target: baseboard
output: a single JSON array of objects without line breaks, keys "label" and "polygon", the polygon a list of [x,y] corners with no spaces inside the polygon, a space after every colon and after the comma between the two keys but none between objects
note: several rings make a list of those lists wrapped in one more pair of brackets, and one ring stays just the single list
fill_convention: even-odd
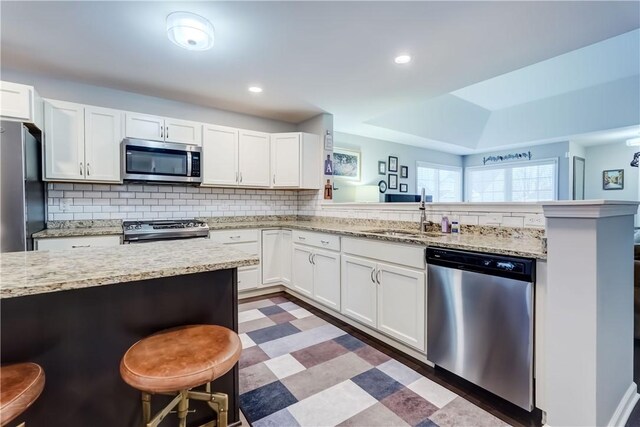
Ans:
[{"label": "baseboard", "polygon": [[285,291],[285,286],[277,284],[276,285],[261,287],[254,289],[246,290],[238,292],[238,298],[240,302],[247,299],[256,297]]},{"label": "baseboard", "polygon": [[633,381],[622,398],[608,424],[608,426],[625,426],[629,417],[640,397],[637,391],[637,386]]}]

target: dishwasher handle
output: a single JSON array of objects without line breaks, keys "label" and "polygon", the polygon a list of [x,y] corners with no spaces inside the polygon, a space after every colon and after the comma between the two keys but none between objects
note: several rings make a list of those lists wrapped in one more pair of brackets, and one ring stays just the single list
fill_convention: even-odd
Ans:
[{"label": "dishwasher handle", "polygon": [[507,256],[495,254],[470,252],[430,247],[428,247],[426,253],[426,261],[428,265],[437,265],[454,269],[469,271],[533,283],[535,282],[535,259]]}]

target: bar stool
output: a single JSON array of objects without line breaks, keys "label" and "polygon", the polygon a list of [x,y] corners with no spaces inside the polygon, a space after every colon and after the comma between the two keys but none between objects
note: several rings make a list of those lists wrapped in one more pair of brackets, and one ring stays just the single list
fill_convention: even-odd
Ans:
[{"label": "bar stool", "polygon": [[[142,393],[142,410],[143,426],[156,427],[177,405],[177,414],[180,427],[185,427],[190,399],[206,401],[216,414],[216,427],[227,427],[228,397],[225,393],[212,393],[210,382],[227,373],[238,361],[242,350],[241,341],[236,333],[224,327],[215,325],[190,325],[164,330],[145,338],[131,346],[123,356],[120,366],[120,374],[125,382]],[[159,394],[175,396],[170,403],[151,418],[151,394]],[[194,391],[190,389],[206,384],[205,391]]]},{"label": "bar stool", "polygon": [[45,375],[43,369],[38,365],[34,363],[19,363],[17,364],[7,365],[0,367],[0,425],[5,426],[24,412],[27,408],[31,406],[40,395],[44,387],[45,379]]}]

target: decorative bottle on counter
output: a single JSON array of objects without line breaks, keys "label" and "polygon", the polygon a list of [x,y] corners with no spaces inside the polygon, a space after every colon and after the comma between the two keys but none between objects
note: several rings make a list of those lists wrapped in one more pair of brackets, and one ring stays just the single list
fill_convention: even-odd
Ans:
[{"label": "decorative bottle on counter", "polygon": [[327,200],[332,200],[332,192],[333,190],[332,185],[329,179],[326,180],[326,184],[324,187],[324,199]]},{"label": "decorative bottle on counter", "polygon": [[441,229],[442,233],[449,233],[450,231],[450,225],[449,220],[447,216],[445,216],[442,218],[441,225]]},{"label": "decorative bottle on counter", "polygon": [[451,233],[454,234],[459,234],[460,232],[460,226],[458,221],[452,221],[451,226]]}]

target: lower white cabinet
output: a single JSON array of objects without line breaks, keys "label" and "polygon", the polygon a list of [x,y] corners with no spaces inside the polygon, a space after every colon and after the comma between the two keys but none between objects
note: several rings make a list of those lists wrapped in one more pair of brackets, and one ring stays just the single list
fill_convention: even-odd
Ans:
[{"label": "lower white cabinet", "polygon": [[426,307],[425,270],[402,267],[350,255],[342,255],[342,313],[347,316],[422,351],[425,350],[425,313]]},{"label": "lower white cabinet", "polygon": [[293,267],[292,288],[301,293],[332,309],[340,311],[340,253],[328,250],[318,249],[309,246],[293,243]]},{"label": "lower white cabinet", "polygon": [[292,280],[292,230],[282,230],[281,251],[282,255],[283,253],[282,268],[282,281],[286,286],[291,286]]},{"label": "lower white cabinet", "polygon": [[[260,247],[260,230],[254,229],[240,229],[238,230],[212,230],[209,235],[211,240],[216,241],[223,244],[259,257],[261,252]],[[238,291],[258,288],[260,282],[260,276],[261,266],[259,264],[254,266],[238,267]]]},{"label": "lower white cabinet", "polygon": [[36,250],[60,250],[81,248],[94,247],[104,247],[117,246],[121,244],[121,239],[119,235],[108,235],[106,236],[89,236],[67,237],[51,238],[35,239],[35,246]]},{"label": "lower white cabinet", "polygon": [[288,286],[291,284],[291,230],[270,229],[268,230],[262,230],[262,256],[261,260],[262,270],[262,285],[279,284],[284,284]]}]

